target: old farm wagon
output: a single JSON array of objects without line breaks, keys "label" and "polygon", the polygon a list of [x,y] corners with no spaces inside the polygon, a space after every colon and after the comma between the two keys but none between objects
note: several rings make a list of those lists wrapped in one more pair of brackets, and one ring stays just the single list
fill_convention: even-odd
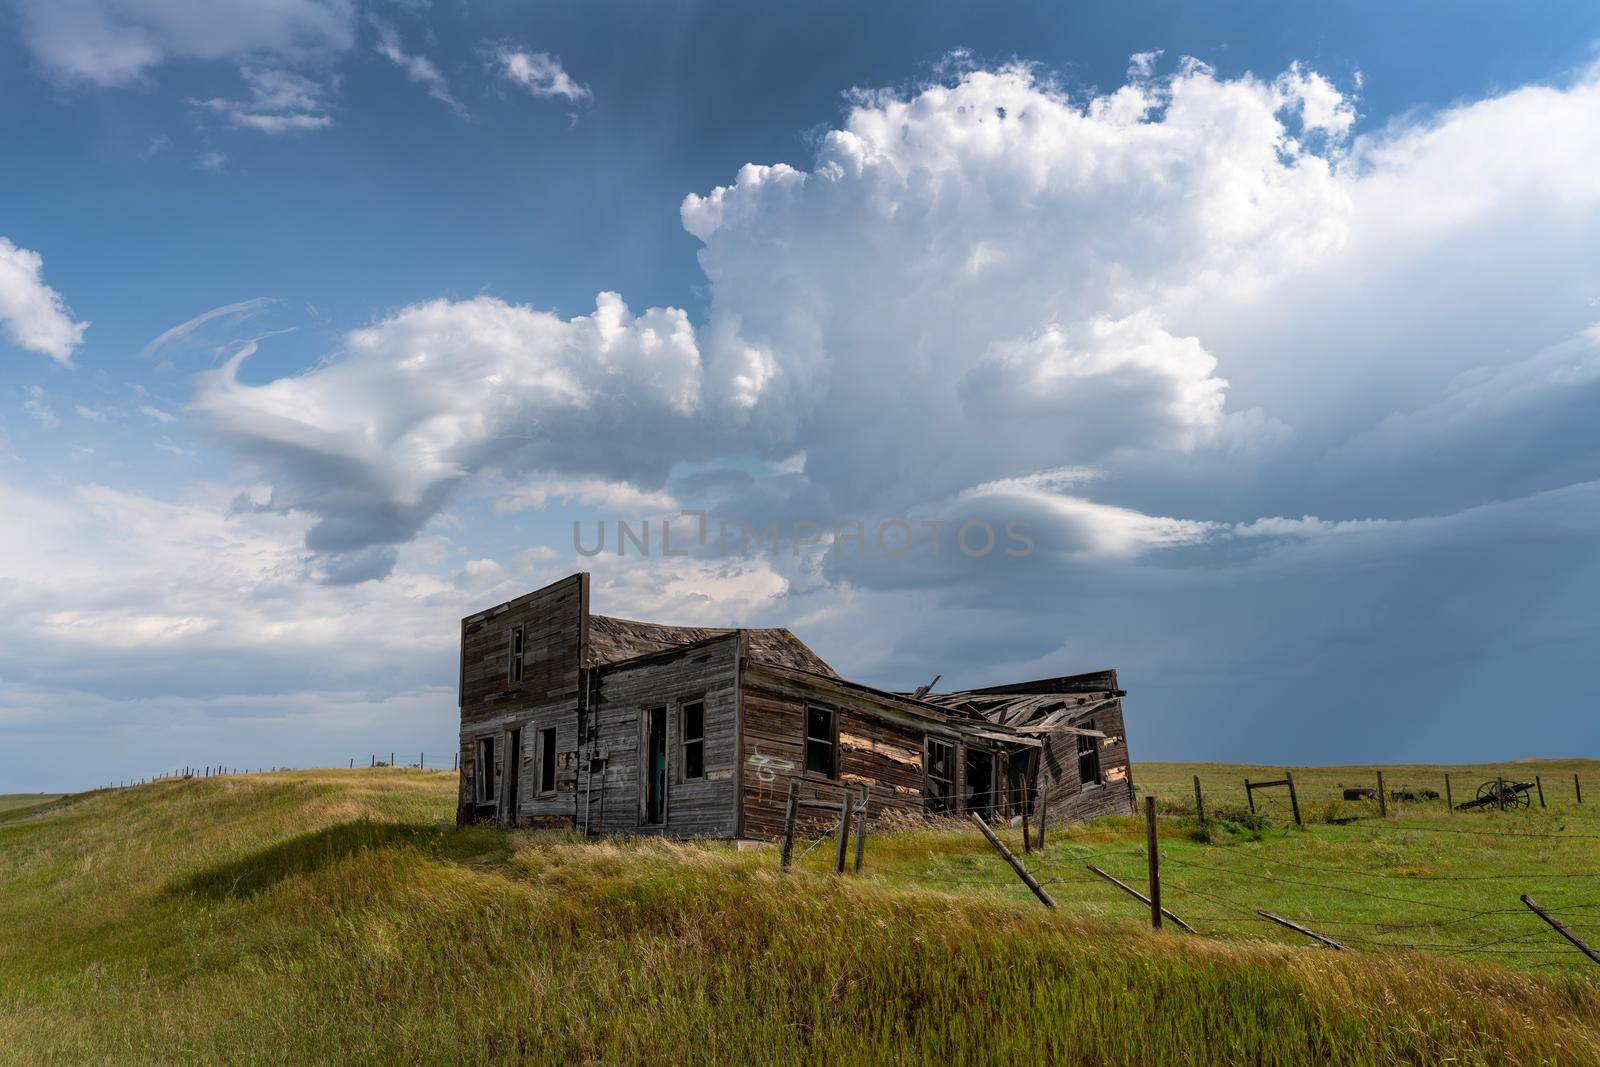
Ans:
[{"label": "old farm wagon", "polygon": [[975,813],[999,819],[1048,808],[1050,820],[1132,811],[1132,787],[1117,676],[1109,671],[947,693],[886,691],[845,680],[787,629],[722,629],[660,625],[589,613],[589,574],[581,573],[464,619],[461,627],[459,822],[575,826],[591,833],[651,833],[677,837],[770,838],[781,833],[789,783],[798,782],[802,801],[838,803],[843,789],[865,790],[869,812]]}]

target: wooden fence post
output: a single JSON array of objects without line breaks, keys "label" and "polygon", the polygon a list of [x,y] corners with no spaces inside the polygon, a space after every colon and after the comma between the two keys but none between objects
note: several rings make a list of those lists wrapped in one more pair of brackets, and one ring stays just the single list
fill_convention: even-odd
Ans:
[{"label": "wooden fence post", "polygon": [[[1148,897],[1129,886],[1100,868],[1088,863],[1085,868],[1121,889],[1147,906],[1151,903]],[[1162,906],[1162,914],[1179,927],[1189,933],[1196,933],[1194,929],[1168,909]]]},{"label": "wooden fence post", "polygon": [[1050,783],[1048,775],[1045,776],[1045,784],[1041,790],[1040,797],[1037,838],[1038,847],[1042,852],[1045,847],[1045,836],[1050,788]]},{"label": "wooden fence post", "polygon": [[1497,777],[1496,782],[1496,805],[1498,810],[1504,811],[1504,781],[1503,777]]},{"label": "wooden fence post", "polygon": [[1286,770],[1285,774],[1291,801],[1292,810],[1294,821],[1297,827],[1303,826],[1300,810],[1298,804],[1295,786],[1291,771]]},{"label": "wooden fence post", "polygon": [[1337,950],[1342,950],[1343,946],[1329,938],[1300,924],[1296,923],[1270,912],[1258,909],[1257,914],[1264,918],[1310,937]]},{"label": "wooden fence post", "polygon": [[1445,798],[1447,806],[1447,812],[1453,814],[1454,810],[1450,776],[1447,772],[1444,777],[1445,781]]},{"label": "wooden fence post", "polygon": [[798,799],[798,783],[791,779],[789,783],[785,816],[783,841],[780,858],[780,870],[787,871],[791,864],[795,835],[795,828]]},{"label": "wooden fence post", "polygon": [[1577,773],[1574,772],[1573,779],[1577,805],[1582,805],[1581,785]]},{"label": "wooden fence post", "polygon": [[835,874],[842,874],[844,870],[848,845],[852,792],[848,789],[844,789],[841,804],[841,811],[836,851]]},{"label": "wooden fence post", "polygon": [[1011,867],[1023,882],[1045,906],[1051,909],[1057,907],[1051,897],[993,832],[977,813],[969,813],[969,817],[978,827],[988,841]]},{"label": "wooden fence post", "polygon": [[1249,809],[1252,814],[1256,811],[1253,799],[1253,793],[1249,779],[1247,777],[1244,781],[1247,794],[1247,800],[1249,805]]},{"label": "wooden fence post", "polygon": [[1546,804],[1542,785],[1542,777],[1536,774],[1536,786],[1541,809],[1546,808]]},{"label": "wooden fence post", "polygon": [[1145,799],[1145,809],[1147,828],[1148,893],[1151,904],[1151,924],[1154,929],[1161,929],[1162,915],[1160,889],[1158,838],[1156,820],[1156,803],[1154,795],[1148,795]]},{"label": "wooden fence post", "polygon": [[1201,783],[1199,778],[1197,774],[1193,778],[1193,783],[1199,829],[1203,834],[1206,830],[1206,820]]},{"label": "wooden fence post", "polygon": [[856,843],[854,857],[854,873],[861,873],[864,855],[864,846],[866,833],[868,798],[868,790],[864,784],[861,788],[860,806],[857,817],[856,832]]},{"label": "wooden fence post", "polygon": [[1381,770],[1377,772],[1377,788],[1380,807],[1380,817],[1387,817],[1387,799],[1383,773]]},{"label": "wooden fence post", "polygon": [[1559,933],[1574,945],[1594,962],[1600,963],[1600,955],[1586,943],[1580,939],[1554,918],[1542,907],[1527,894],[1521,894],[1520,900]]},{"label": "wooden fence post", "polygon": [[1021,825],[1024,854],[1032,853],[1032,843],[1027,808],[1026,804],[1023,804],[1021,814]]}]

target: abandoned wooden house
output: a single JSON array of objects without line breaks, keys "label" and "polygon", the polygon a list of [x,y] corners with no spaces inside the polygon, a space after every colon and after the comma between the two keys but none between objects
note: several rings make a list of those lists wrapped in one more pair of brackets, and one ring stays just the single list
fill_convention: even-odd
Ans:
[{"label": "abandoned wooden house", "polygon": [[801,805],[839,807],[844,789],[866,797],[867,813],[977,813],[991,819],[1046,812],[1051,821],[1133,811],[1132,785],[1117,675],[1113,670],[949,693],[885,691],[845,680],[787,629],[726,629],[659,625],[589,613],[589,574],[580,573],[462,620],[459,701],[461,711],[458,822],[495,821],[505,825],[578,827],[589,833],[764,839],[782,834],[790,782],[798,783]]}]

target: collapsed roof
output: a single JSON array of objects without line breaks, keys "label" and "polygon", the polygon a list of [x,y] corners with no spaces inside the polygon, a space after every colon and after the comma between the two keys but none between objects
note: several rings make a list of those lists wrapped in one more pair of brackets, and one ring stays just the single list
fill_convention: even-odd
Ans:
[{"label": "collapsed roof", "polygon": [[[594,667],[627,660],[638,656],[737,632],[734,628],[673,626],[599,615],[589,615],[583,667]],[[789,630],[782,628],[745,629],[747,650],[752,659],[835,678],[840,677],[831,667]]]}]

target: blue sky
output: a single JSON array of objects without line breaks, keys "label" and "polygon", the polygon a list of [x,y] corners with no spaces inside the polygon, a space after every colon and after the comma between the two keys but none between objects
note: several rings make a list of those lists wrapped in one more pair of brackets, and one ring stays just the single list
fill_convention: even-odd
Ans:
[{"label": "blue sky", "polygon": [[[0,493],[0,791],[84,786],[187,764],[333,763],[379,751],[449,751],[454,733],[454,619],[583,566],[596,574],[596,610],[682,622],[792,626],[843,672],[891,688],[1120,667],[1136,757],[1318,761],[1591,755],[1600,744],[1592,671],[1600,494],[1600,76],[1592,5],[1542,5],[1536,17],[1487,5],[881,5],[759,6],[11,0],[0,9]],[[572,524],[668,518],[687,508],[788,531],[779,555],[578,556]],[[795,521],[872,529],[899,518],[923,538],[906,554],[790,550]],[[1037,549],[1025,557],[932,552],[928,522],[1024,523]]]}]

